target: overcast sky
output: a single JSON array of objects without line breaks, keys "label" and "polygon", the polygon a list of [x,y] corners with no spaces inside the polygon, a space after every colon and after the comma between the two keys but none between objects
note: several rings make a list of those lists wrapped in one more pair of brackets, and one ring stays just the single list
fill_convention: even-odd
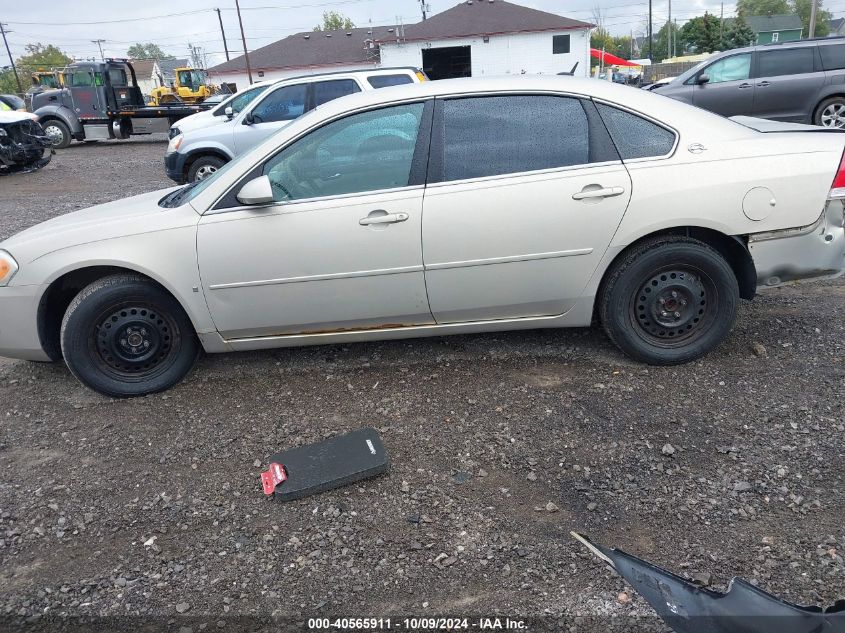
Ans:
[{"label": "overcast sky", "polygon": [[[243,53],[233,0],[147,0],[135,3],[118,3],[101,0],[40,0],[36,1],[0,0],[0,19],[12,33],[7,37],[15,58],[24,53],[24,44],[35,42],[56,44],[74,58],[100,57],[95,39],[104,39],[103,49],[106,56],[125,56],[128,46],[135,42],[156,42],[167,52],[179,57],[188,57],[188,43],[204,48],[209,65],[225,60],[217,15],[213,8],[220,7],[230,52]],[[240,0],[248,48],[252,50],[299,31],[309,30],[320,21],[323,11],[336,10],[350,17],[357,26],[395,24],[398,18],[406,24],[420,21],[420,0]],[[595,6],[600,8],[608,29],[617,34],[642,33],[647,22],[648,0],[511,0],[516,3],[591,22]],[[673,0],[672,15],[680,23],[707,10],[718,15],[721,7],[719,0]],[[654,32],[667,18],[669,0],[653,0]],[[431,14],[453,7],[459,0],[428,0]],[[845,0],[829,0],[824,4],[836,15],[845,11]],[[724,2],[725,17],[733,14],[734,2]],[[0,67],[7,63],[5,52],[0,49]]]}]

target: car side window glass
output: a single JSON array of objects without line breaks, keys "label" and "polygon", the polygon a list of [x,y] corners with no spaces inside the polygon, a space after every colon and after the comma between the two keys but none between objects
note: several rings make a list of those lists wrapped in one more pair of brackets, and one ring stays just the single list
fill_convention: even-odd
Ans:
[{"label": "car side window glass", "polygon": [[316,107],[333,100],[353,93],[360,92],[360,88],[354,80],[350,79],[344,79],[340,80],[335,80],[316,82],[314,85],[314,103]]},{"label": "car side window glass", "polygon": [[578,98],[537,95],[509,95],[450,99],[443,101],[442,131],[443,145],[443,180],[448,181],[459,180],[586,164],[590,162],[588,118]]},{"label": "car side window glass", "polygon": [[413,84],[413,80],[408,74],[393,74],[391,75],[378,75],[370,76],[366,79],[371,86],[376,89],[398,85]]},{"label": "car side window glass", "polygon": [[750,74],[751,62],[751,54],[747,53],[732,56],[721,59],[704,69],[703,73],[708,75],[710,84],[749,79]]},{"label": "car side window glass", "polygon": [[767,77],[809,73],[814,72],[814,48],[805,46],[799,48],[758,51],[758,64],[757,77]]},{"label": "car side window glass", "polygon": [[394,106],[352,115],[332,122],[308,134],[284,149],[265,164],[262,173],[270,178],[275,201],[290,201],[310,198],[357,193],[408,186],[419,127],[424,108],[423,102]]},{"label": "car side window glass", "polygon": [[70,75],[71,79],[70,85],[73,87],[89,87],[94,85],[93,76],[90,72],[75,72]]},{"label": "car side window glass", "polygon": [[845,44],[839,44],[837,45],[819,45],[818,49],[821,57],[822,67],[826,70],[835,70],[845,68]]},{"label": "car side window glass", "polygon": [[264,88],[260,88],[258,89],[248,90],[234,97],[231,102],[220,111],[220,114],[225,113],[225,107],[231,107],[234,114],[238,113],[256,97]]},{"label": "car side window glass", "polygon": [[671,131],[644,118],[624,110],[603,104],[597,102],[596,106],[615,144],[622,159],[631,159],[664,156],[672,150],[675,142],[675,134]]},{"label": "car side window glass", "polygon": [[304,113],[307,94],[307,84],[297,84],[279,88],[275,90],[258,104],[251,113],[255,123],[263,123],[294,120]]}]

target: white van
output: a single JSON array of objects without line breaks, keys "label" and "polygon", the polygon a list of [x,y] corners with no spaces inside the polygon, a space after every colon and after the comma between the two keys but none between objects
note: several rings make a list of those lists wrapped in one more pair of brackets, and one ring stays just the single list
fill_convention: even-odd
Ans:
[{"label": "white van", "polygon": [[238,112],[226,113],[225,103],[221,105],[226,122],[183,131],[182,120],[175,124],[181,133],[172,135],[165,156],[165,167],[168,177],[180,184],[201,180],[214,172],[233,158],[254,146],[305,113],[329,101],[351,94],[385,87],[426,81],[427,77],[420,69],[410,68],[385,68],[369,70],[318,74],[285,79],[267,86]]}]

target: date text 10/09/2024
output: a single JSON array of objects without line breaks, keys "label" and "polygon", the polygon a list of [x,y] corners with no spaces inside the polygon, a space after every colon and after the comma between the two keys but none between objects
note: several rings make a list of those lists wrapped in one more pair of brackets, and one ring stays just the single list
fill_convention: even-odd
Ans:
[{"label": "date text 10/09/2024", "polygon": [[436,631],[471,630],[527,630],[528,626],[526,621],[518,619],[494,617],[462,618],[415,617],[411,618],[312,618],[307,621],[308,630],[360,630],[364,631],[379,630]]}]

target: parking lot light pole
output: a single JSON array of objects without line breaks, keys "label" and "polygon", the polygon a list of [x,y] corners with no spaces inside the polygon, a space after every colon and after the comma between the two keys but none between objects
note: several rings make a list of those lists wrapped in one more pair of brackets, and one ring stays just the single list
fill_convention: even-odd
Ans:
[{"label": "parking lot light pole", "polygon": [[244,53],[245,61],[248,77],[249,84],[252,86],[253,80],[247,47],[244,32],[241,14],[238,0],[235,0],[236,7],[239,23]]}]

